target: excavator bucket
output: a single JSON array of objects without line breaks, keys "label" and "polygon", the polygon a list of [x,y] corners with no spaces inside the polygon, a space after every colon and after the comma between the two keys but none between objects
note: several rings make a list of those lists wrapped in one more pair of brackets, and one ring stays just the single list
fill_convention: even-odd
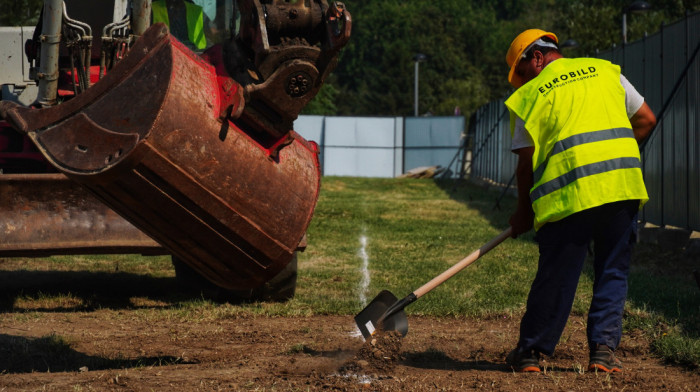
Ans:
[{"label": "excavator bucket", "polygon": [[135,227],[93,196],[87,189],[59,173],[48,174],[0,174],[0,247],[0,257],[37,257],[54,255],[73,254],[138,253],[146,255],[168,254],[167,250]]},{"label": "excavator bucket", "polygon": [[241,86],[231,78],[223,80],[214,67],[172,38],[164,24],[155,24],[146,31],[125,57],[96,84],[71,100],[50,108],[32,109],[5,102],[0,103],[0,113],[13,127],[29,136],[48,160],[70,179],[83,185],[98,199],[212,282],[223,288],[242,289],[258,287],[282,270],[292,259],[310,222],[320,188],[320,175],[317,146],[292,131],[277,137],[260,131],[240,119],[244,100]]}]

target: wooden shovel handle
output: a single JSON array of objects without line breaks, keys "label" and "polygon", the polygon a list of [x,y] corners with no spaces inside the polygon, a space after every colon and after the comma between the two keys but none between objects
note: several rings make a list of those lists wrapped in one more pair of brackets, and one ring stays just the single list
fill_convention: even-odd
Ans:
[{"label": "wooden shovel handle", "polygon": [[509,237],[511,236],[512,228],[510,227],[504,231],[477,250],[472,253],[424,285],[413,292],[417,299],[429,292],[465,268]]}]

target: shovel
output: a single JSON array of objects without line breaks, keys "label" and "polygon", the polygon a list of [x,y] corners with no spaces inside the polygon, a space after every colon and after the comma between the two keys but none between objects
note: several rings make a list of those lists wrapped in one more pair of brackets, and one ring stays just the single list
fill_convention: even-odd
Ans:
[{"label": "shovel", "polygon": [[404,337],[408,331],[408,322],[403,309],[453,276],[508,238],[513,233],[510,227],[477,250],[407,296],[400,300],[388,290],[381,291],[360,313],[355,316],[355,321],[364,338],[370,338],[377,330],[388,331],[399,331]]}]

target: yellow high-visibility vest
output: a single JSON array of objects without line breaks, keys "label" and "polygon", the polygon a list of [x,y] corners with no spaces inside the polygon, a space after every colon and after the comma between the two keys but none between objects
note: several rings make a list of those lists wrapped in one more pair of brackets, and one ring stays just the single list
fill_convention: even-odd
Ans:
[{"label": "yellow high-visibility vest", "polygon": [[[202,50],[206,48],[206,39],[204,33],[203,8],[193,3],[184,2],[186,10],[186,18],[188,34],[188,38],[190,41],[197,49]],[[152,7],[153,23],[163,22],[170,28],[168,12],[165,0],[159,0],[157,1],[153,1],[151,7]]]},{"label": "yellow high-visibility vest", "polygon": [[620,67],[607,61],[590,58],[561,58],[548,64],[539,75],[518,89],[505,103],[511,113],[511,134],[514,128],[515,115],[522,119],[534,142],[533,169],[534,177],[533,186],[530,190],[530,197],[535,214],[534,226],[536,230],[546,223],[562,219],[574,213],[615,201],[639,199],[641,207],[648,199],[643,179],[639,149],[626,113],[625,92],[620,82]]}]

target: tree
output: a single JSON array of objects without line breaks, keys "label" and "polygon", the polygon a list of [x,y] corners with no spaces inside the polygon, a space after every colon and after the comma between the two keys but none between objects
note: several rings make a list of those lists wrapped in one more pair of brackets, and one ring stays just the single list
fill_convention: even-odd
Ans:
[{"label": "tree", "polygon": [[[595,55],[596,50],[605,50],[622,43],[622,16],[624,8],[630,4],[630,0],[617,0],[613,1],[605,0],[576,0],[569,3],[563,10],[562,20],[566,22],[560,26],[562,30],[567,32],[569,37],[575,38],[580,46],[572,51],[571,55],[578,56]],[[657,31],[663,22],[667,23],[682,18],[686,11],[690,12],[700,10],[700,0],[681,1],[677,0],[658,0],[649,2],[652,8],[645,12],[637,14],[627,14],[628,42],[643,38],[645,34],[651,34]]]},{"label": "tree", "polygon": [[0,26],[25,26],[36,25],[43,4],[43,0],[0,0],[0,22]]},{"label": "tree", "polygon": [[336,73],[341,92],[338,108],[344,114],[410,115],[413,111],[414,67],[413,56],[417,53],[424,53],[428,59],[420,68],[420,104],[422,111],[430,110],[435,114],[452,114],[455,106],[460,106],[463,110],[474,105],[470,98],[450,98],[451,104],[443,103],[442,92],[450,91],[449,86],[456,80],[466,80],[476,85],[473,91],[483,91],[483,80],[473,77],[475,69],[470,54],[482,50],[482,41],[476,33],[482,18],[473,17],[470,5],[458,0],[445,0],[428,2],[387,0],[380,2],[366,2],[354,10],[352,2],[346,2],[354,20],[352,37],[350,43],[343,53]]},{"label": "tree", "polygon": [[339,67],[336,71],[339,94],[338,111],[343,114],[411,115],[413,111],[414,67],[413,57],[417,52],[427,55],[428,60],[420,66],[420,92],[419,96],[421,112],[429,110],[435,115],[452,115],[457,105],[466,114],[489,100],[503,96],[510,90],[506,77],[508,71],[504,56],[513,37],[522,30],[537,25],[552,26],[556,17],[558,8],[552,5],[565,2],[561,0],[534,0],[527,2],[520,0],[486,1],[434,0],[429,2],[413,0],[387,0],[380,2],[365,2],[345,1],[353,16],[353,32],[350,42],[342,54]]},{"label": "tree", "polygon": [[310,115],[333,115],[337,113],[336,98],[338,94],[338,90],[330,83],[328,82],[323,84],[316,96],[303,108],[301,114]]}]

